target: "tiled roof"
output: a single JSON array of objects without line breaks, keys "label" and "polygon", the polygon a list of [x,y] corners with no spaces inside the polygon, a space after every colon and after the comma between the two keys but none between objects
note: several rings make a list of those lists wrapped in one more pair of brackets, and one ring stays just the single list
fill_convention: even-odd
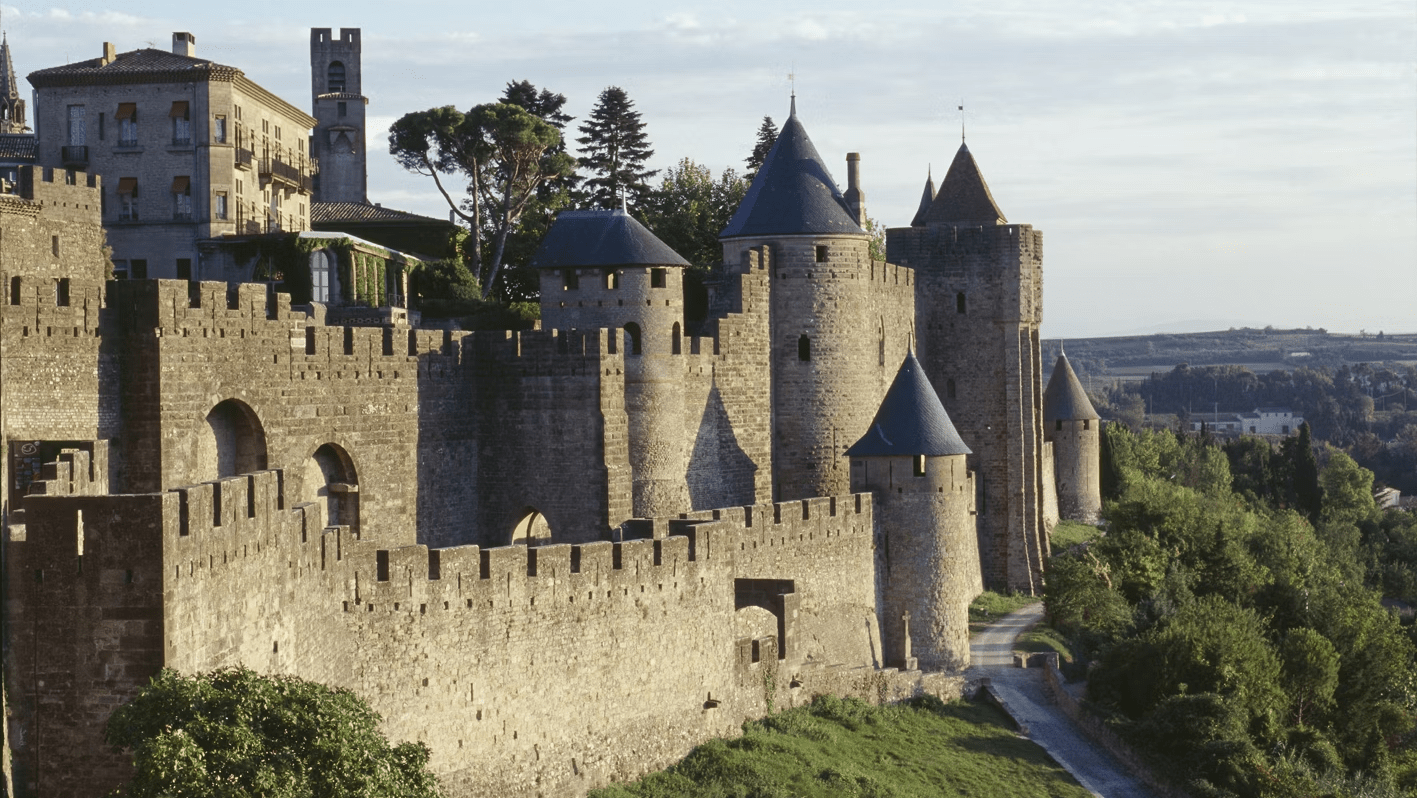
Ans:
[{"label": "tiled roof", "polygon": [[934,199],[936,194],[934,185],[932,175],[927,174],[927,180],[923,190],[922,197],[916,214],[910,224],[913,227],[920,227],[925,226],[927,214]]},{"label": "tiled roof", "polygon": [[328,224],[344,222],[422,222],[447,223],[446,220],[411,213],[367,203],[353,202],[316,202],[311,205],[310,214],[311,224]]},{"label": "tiled roof", "polygon": [[1094,420],[1099,418],[1065,355],[1059,355],[1043,397],[1043,417],[1046,424],[1058,420]]},{"label": "tiled roof", "polygon": [[9,161],[23,161],[32,162],[36,160],[37,150],[37,140],[34,134],[0,134],[0,160]]},{"label": "tiled roof", "polygon": [[79,82],[133,81],[147,77],[161,76],[184,72],[191,73],[193,79],[201,79],[199,75],[216,71],[239,74],[240,70],[204,59],[182,55],[163,50],[147,48],[117,54],[112,62],[104,65],[100,57],[31,72],[27,78],[35,88]]},{"label": "tiled roof", "polygon": [[928,223],[970,223],[992,225],[1007,221],[994,200],[967,146],[962,143],[944,179],[924,221]]},{"label": "tiled roof", "polygon": [[624,210],[586,210],[560,212],[529,263],[533,268],[591,267],[632,265],[685,266],[691,265]]},{"label": "tiled roof", "polygon": [[802,234],[865,234],[848,211],[843,197],[796,115],[795,111],[789,116],[738,209],[719,237],[725,238]]},{"label": "tiled roof", "polygon": [[936,456],[970,454],[971,450],[963,442],[912,351],[907,355],[898,372],[866,434],[846,451],[847,456],[908,456],[919,455]]}]

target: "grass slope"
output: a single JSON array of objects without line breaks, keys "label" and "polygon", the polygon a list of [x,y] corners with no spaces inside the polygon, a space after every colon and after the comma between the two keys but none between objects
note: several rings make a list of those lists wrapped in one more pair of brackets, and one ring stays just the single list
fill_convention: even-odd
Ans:
[{"label": "grass slope", "polygon": [[1013,798],[1017,796],[1084,798],[1089,795],[1036,745],[1016,735],[1001,712],[986,705],[962,702],[947,705],[931,696],[900,705],[878,707],[856,700],[821,695],[812,704],[746,723],[742,738],[705,742],[676,766],[628,785],[615,785],[590,792],[590,798],[890,798],[937,796],[970,796],[974,798]]}]

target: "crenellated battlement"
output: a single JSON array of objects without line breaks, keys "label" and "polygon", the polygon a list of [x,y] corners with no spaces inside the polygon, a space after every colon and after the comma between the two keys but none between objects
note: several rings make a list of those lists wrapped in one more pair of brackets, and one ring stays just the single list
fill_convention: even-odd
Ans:
[{"label": "crenellated battlement", "polygon": [[469,334],[464,345],[470,348],[479,361],[507,368],[519,369],[522,376],[582,376],[600,370],[622,372],[624,353],[618,353],[611,339],[612,331],[604,329],[584,330],[551,330],[487,331]]}]

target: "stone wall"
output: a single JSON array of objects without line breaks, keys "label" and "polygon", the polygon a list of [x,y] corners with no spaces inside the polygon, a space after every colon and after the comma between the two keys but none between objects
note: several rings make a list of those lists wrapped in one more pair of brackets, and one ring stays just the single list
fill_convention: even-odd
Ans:
[{"label": "stone wall", "polygon": [[1051,429],[1044,428],[1045,438],[1052,442],[1057,484],[1057,511],[1060,518],[1092,524],[1097,522],[1101,509],[1100,476],[1100,421],[1096,419],[1057,420]]},{"label": "stone wall", "polygon": [[452,795],[568,795],[667,765],[707,738],[734,734],[743,720],[829,690],[881,701],[930,691],[957,696],[958,678],[881,670],[875,611],[871,496],[862,494],[706,512],[653,524],[668,536],[614,543],[506,548],[386,546],[355,538],[346,527],[324,527],[320,505],[291,503],[281,472],[264,471],[156,494],[121,496],[34,495],[26,498],[27,527],[12,531],[9,578],[29,590],[12,602],[14,663],[10,673],[19,735],[12,735],[20,781],[51,795],[94,795],[124,776],[123,759],[99,743],[105,717],[164,665],[189,672],[239,664],[353,689],[383,714],[390,738],[423,740],[433,749],[432,766]]}]

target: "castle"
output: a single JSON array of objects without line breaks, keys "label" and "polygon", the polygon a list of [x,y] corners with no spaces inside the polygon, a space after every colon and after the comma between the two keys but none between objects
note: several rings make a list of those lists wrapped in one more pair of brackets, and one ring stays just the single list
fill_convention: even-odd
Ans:
[{"label": "castle", "polygon": [[[191,672],[239,664],[353,689],[382,714],[389,738],[425,741],[449,795],[568,795],[669,764],[706,738],[734,733],[743,720],[829,691],[881,701],[917,694],[958,695],[968,657],[967,603],[985,586],[1037,592],[1052,519],[1095,507],[1096,416],[1069,369],[1043,392],[1037,330],[1041,315],[1041,233],[1004,222],[970,153],[963,145],[937,193],[928,186],[914,225],[888,230],[889,263],[870,258],[858,156],[848,155],[848,191],[840,192],[797,115],[793,110],[727,230],[704,335],[684,331],[682,259],[624,211],[562,212],[533,261],[541,277],[541,329],[492,333],[421,329],[397,314],[376,326],[339,325],[320,301],[301,306],[261,284],[105,279],[100,177],[54,166],[23,167],[13,192],[0,195],[0,435],[4,435],[6,771],[15,795],[102,795],[128,773],[124,757],[101,744],[105,719],[163,666]],[[352,295],[370,305],[385,300],[357,260],[332,263],[317,249],[307,268],[363,290]]]}]

